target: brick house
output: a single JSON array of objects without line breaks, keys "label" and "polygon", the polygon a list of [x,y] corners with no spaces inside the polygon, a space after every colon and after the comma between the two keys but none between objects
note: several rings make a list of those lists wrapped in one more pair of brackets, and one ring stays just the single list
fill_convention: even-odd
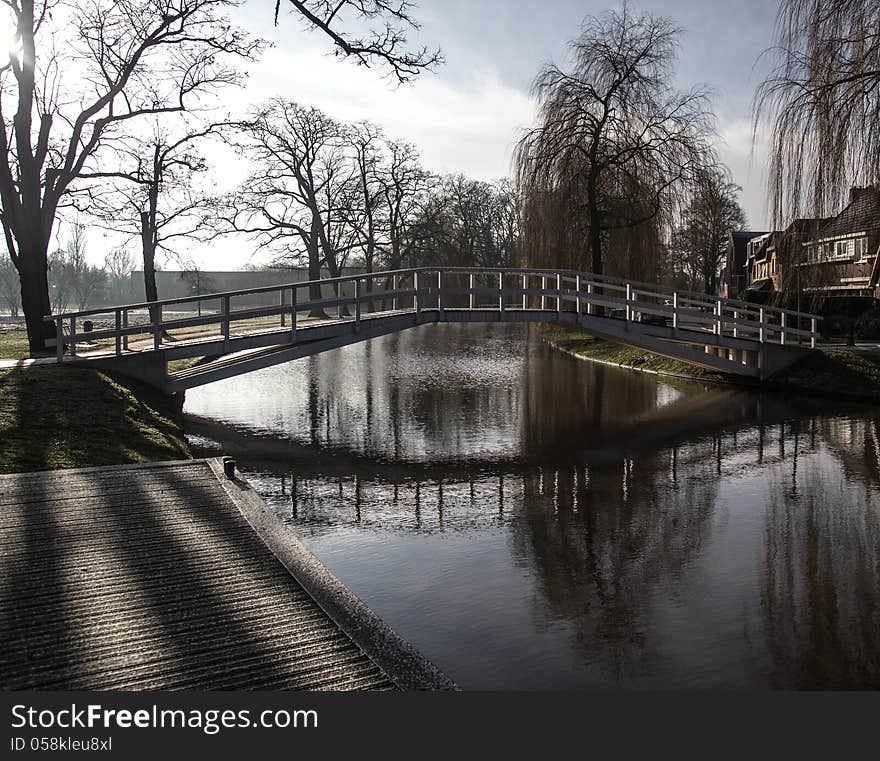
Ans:
[{"label": "brick house", "polygon": [[801,258],[804,243],[814,237],[826,220],[802,218],[794,220],[784,231],[774,231],[749,240],[746,247],[747,251],[746,263],[747,279],[745,294],[750,300],[767,302],[772,299],[780,299],[798,288],[798,274],[797,265]]},{"label": "brick house", "polygon": [[880,246],[880,187],[851,188],[848,205],[837,215],[826,221],[812,238],[804,243],[800,265],[800,286],[804,293],[827,298],[842,297],[873,300],[880,297],[878,262],[878,250]]}]

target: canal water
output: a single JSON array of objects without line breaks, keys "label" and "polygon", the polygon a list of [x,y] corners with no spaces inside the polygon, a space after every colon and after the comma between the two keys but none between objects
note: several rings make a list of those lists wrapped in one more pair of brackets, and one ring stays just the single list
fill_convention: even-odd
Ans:
[{"label": "canal water", "polygon": [[198,447],[235,454],[248,477],[279,517],[370,607],[464,688],[880,688],[880,409],[666,379],[577,360],[550,348],[526,328],[502,324],[426,326],[189,391],[185,403],[191,441]]}]

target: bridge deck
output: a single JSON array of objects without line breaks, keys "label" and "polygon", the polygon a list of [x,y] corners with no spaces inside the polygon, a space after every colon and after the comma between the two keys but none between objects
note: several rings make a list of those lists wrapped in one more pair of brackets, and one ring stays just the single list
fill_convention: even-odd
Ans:
[{"label": "bridge deck", "polygon": [[387,671],[372,661],[322,608],[255,531],[228,485],[219,477],[217,461],[200,460],[147,466],[129,466],[0,476],[0,640],[0,686],[4,689],[113,689],[126,690],[207,689],[389,689],[395,686]]},{"label": "bridge deck", "polygon": [[[565,270],[430,267],[376,273],[153,302],[47,316],[54,323],[57,361],[93,361],[102,366],[140,378],[173,393],[201,384],[429,322],[472,322],[501,321],[569,323],[595,335],[725,373],[764,379],[802,357],[806,346],[816,348],[819,316],[615,278]],[[215,365],[167,374],[167,361],[198,357],[218,358]],[[198,313],[179,312],[185,304]],[[163,319],[165,307],[175,311]],[[252,357],[241,353],[258,350]]]}]

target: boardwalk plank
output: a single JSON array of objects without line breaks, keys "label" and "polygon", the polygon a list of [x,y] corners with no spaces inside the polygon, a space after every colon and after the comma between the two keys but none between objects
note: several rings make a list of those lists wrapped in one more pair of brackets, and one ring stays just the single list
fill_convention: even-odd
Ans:
[{"label": "boardwalk plank", "polygon": [[7,689],[393,689],[394,681],[341,630],[269,550],[232,501],[205,460],[141,468],[120,468],[0,477],[0,639],[0,687]]}]

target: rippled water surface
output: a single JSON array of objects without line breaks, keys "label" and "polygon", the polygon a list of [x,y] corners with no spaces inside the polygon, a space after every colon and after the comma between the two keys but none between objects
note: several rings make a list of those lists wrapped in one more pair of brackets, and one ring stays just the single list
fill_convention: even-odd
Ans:
[{"label": "rippled water surface", "polygon": [[730,687],[847,688],[880,687],[880,409],[667,380],[576,360],[551,349],[524,329],[508,325],[444,325],[415,329],[187,392],[186,409],[193,442],[235,454],[256,488],[291,529],[375,611],[465,688]]}]

